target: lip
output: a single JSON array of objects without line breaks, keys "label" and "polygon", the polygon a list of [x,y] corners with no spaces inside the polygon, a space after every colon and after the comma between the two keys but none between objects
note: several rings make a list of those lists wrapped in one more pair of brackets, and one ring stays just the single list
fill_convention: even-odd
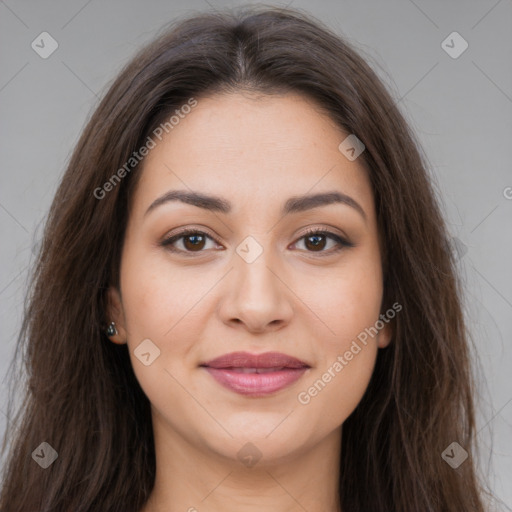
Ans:
[{"label": "lip", "polygon": [[270,352],[259,354],[251,354],[247,352],[235,352],[218,357],[200,365],[219,383],[230,390],[243,395],[258,396],[264,396],[276,392],[289,386],[299,379],[310,367],[307,363],[291,356],[276,352]]},{"label": "lip", "polygon": [[269,352],[258,354],[252,354],[248,352],[232,352],[218,357],[209,361],[200,364],[200,366],[205,366],[218,369],[237,368],[256,368],[260,369],[271,368],[291,368],[295,369],[309,367],[307,363],[292,356],[277,352]]}]

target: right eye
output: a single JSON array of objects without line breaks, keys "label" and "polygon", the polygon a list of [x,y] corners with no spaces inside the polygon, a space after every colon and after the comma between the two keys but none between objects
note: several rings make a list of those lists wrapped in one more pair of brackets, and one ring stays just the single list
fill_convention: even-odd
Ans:
[{"label": "right eye", "polygon": [[[191,229],[185,229],[178,233],[164,239],[160,244],[172,252],[179,253],[185,253],[203,252],[204,247],[208,239],[218,244],[218,243],[213,237],[202,231]],[[183,248],[175,248],[175,242],[181,242]]]}]

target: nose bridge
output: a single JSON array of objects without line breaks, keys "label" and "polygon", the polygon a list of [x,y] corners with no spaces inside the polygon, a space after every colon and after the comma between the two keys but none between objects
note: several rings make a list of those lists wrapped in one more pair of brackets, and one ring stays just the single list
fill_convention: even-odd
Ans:
[{"label": "nose bridge", "polygon": [[[261,293],[268,294],[270,291],[273,297],[278,290],[273,288],[279,288],[278,280],[275,275],[276,269],[276,264],[275,249],[271,245],[272,236],[258,236],[258,240],[254,235],[249,235],[236,247],[235,270],[236,278],[240,285],[240,292],[247,292],[251,295]],[[267,302],[271,297],[266,297]]]},{"label": "nose bridge", "polygon": [[229,292],[224,298],[221,310],[224,321],[242,321],[250,330],[262,330],[270,324],[274,325],[289,321],[292,311],[286,287],[278,276],[281,268],[275,248],[271,246],[272,242],[272,236],[249,235],[240,242],[233,255],[233,270],[230,274]]}]

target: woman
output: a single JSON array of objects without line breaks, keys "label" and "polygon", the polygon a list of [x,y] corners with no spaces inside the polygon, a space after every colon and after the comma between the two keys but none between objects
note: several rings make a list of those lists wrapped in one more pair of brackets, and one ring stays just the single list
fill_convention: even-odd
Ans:
[{"label": "woman", "polygon": [[49,215],[20,338],[29,377],[26,400],[6,439],[11,445],[1,498],[1,511],[254,511],[364,512],[483,511],[482,493],[473,462],[474,434],[473,382],[458,285],[443,220],[418,145],[388,92],[364,60],[336,34],[298,11],[264,8],[224,14],[204,14],[179,22],[136,56],[114,82],[83,132],[58,190]]}]

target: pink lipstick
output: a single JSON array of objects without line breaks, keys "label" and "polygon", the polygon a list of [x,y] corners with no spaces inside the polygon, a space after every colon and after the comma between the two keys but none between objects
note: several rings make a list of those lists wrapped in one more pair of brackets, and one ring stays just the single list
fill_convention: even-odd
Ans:
[{"label": "pink lipstick", "polygon": [[225,387],[237,393],[256,397],[274,393],[292,384],[302,376],[310,366],[297,358],[276,352],[269,352],[261,354],[251,354],[247,352],[234,352],[216,358],[210,361],[200,364],[200,366],[205,368],[215,380]]}]

